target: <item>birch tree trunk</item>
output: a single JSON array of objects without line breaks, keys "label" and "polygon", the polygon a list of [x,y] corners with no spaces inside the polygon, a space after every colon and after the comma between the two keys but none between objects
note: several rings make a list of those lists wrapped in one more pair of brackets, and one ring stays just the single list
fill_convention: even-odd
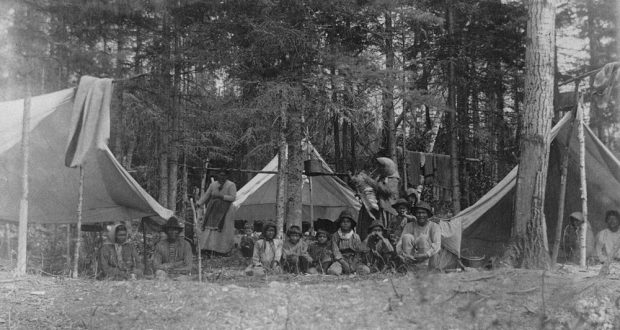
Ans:
[{"label": "birch tree trunk", "polygon": [[384,90],[382,95],[383,109],[383,139],[387,157],[388,157],[397,162],[396,155],[395,125],[393,96],[394,86],[392,71],[394,68],[395,58],[393,44],[393,25],[391,13],[387,12],[384,14],[385,20],[385,30],[386,36],[384,42],[386,70],[386,77],[384,81]]},{"label": "birch tree trunk", "polygon": [[[303,167],[303,156],[302,141],[303,135],[302,118],[302,113],[299,104],[289,104],[287,114],[288,115],[287,128],[288,161],[286,166],[287,172],[287,180],[286,184],[287,188],[286,211],[286,220],[288,227],[296,225],[301,228],[302,222],[302,189],[303,181],[302,177]],[[304,92],[299,91],[300,94]]]},{"label": "birch tree trunk", "polygon": [[278,236],[279,238],[283,238],[283,229],[286,213],[286,204],[287,170],[288,150],[286,140],[286,109],[282,104],[280,114],[280,123],[278,147],[278,173],[277,180],[276,203],[276,216]]},{"label": "birch tree trunk", "polygon": [[458,144],[458,133],[456,111],[456,53],[454,35],[454,9],[451,1],[447,0],[446,6],[447,18],[446,22],[449,36],[449,48],[450,58],[448,72],[448,106],[450,109],[447,120],[447,128],[450,133],[450,161],[452,184],[452,193],[453,209],[454,215],[461,210],[460,203],[459,161]]},{"label": "birch tree trunk", "polygon": [[529,0],[526,46],[525,108],[520,145],[520,156],[516,190],[515,215],[512,231],[512,245],[508,252],[508,256],[514,265],[525,268],[549,268],[549,257],[546,244],[546,226],[544,212],[544,203],[549,155],[551,122],[553,115],[554,75],[554,58],[555,0]]}]

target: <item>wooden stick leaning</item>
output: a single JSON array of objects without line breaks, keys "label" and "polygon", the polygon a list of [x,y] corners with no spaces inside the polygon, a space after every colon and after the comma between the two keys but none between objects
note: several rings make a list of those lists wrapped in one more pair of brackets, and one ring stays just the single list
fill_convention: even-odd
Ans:
[{"label": "wooden stick leaning", "polygon": [[29,86],[27,84],[27,95],[24,101],[23,117],[22,136],[22,186],[22,195],[20,200],[19,211],[18,242],[17,267],[14,273],[18,276],[22,276],[26,274],[27,256],[27,238],[28,216],[28,202],[29,188],[28,184],[30,136],[30,123],[31,101]]},{"label": "wooden stick leaning", "polygon": [[199,241],[199,236],[198,231],[200,230],[199,227],[198,218],[193,199],[191,197],[189,201],[192,209],[194,228],[194,239],[197,252],[198,260],[198,276],[199,282],[202,282],[202,264],[201,249]]}]

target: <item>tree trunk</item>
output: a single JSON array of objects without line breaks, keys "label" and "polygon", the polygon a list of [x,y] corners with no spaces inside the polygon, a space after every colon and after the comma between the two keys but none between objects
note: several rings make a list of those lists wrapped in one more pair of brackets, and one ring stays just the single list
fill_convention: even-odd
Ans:
[{"label": "tree trunk", "polygon": [[[304,156],[302,146],[303,131],[302,122],[302,112],[298,103],[294,104],[289,104],[287,115],[288,117],[287,128],[288,162],[287,167],[287,191],[286,218],[288,229],[295,224],[301,228],[302,222],[302,187],[303,183],[302,178]],[[300,95],[303,92],[299,91]]]},{"label": "tree trunk", "polygon": [[171,129],[170,134],[171,140],[169,145],[168,166],[169,173],[168,178],[168,208],[176,212],[177,202],[179,157],[180,121],[182,108],[178,94],[180,86],[180,80],[181,62],[178,57],[180,56],[178,49],[180,41],[175,26],[172,33],[175,35],[170,37],[173,44],[169,58],[173,65],[174,72],[173,81],[167,80],[169,87],[168,92],[169,108],[171,119]]},{"label": "tree trunk", "polygon": [[286,197],[288,158],[288,150],[286,140],[286,129],[287,117],[285,105],[281,105],[280,116],[280,124],[278,142],[278,173],[277,180],[276,203],[276,219],[277,223],[278,237],[283,238],[283,230],[286,213]]},{"label": "tree trunk", "polygon": [[[342,155],[341,151],[340,134],[340,117],[338,111],[334,110],[332,121],[333,130],[334,150],[334,159],[337,173],[342,171],[341,164]],[[338,103],[336,80],[335,77],[336,71],[333,67],[331,70],[332,78],[332,92],[331,99],[334,106]]]},{"label": "tree trunk", "polygon": [[384,45],[386,69],[386,76],[384,82],[384,90],[382,94],[383,110],[383,146],[386,152],[386,156],[396,162],[396,146],[395,129],[394,106],[393,98],[394,84],[392,72],[394,69],[395,56],[393,46],[393,25],[391,13],[387,12],[384,14],[385,18],[385,32],[386,36],[384,40]]},{"label": "tree trunk", "polygon": [[24,101],[21,150],[22,162],[22,184],[21,182],[22,192],[19,208],[18,246],[17,263],[15,274],[18,276],[23,276],[26,274],[27,260],[27,235],[28,225],[29,195],[29,177],[30,139],[30,118],[31,108],[30,83],[27,81],[26,94]]},{"label": "tree trunk", "polygon": [[168,206],[168,143],[168,138],[167,125],[168,124],[164,123],[164,129],[160,130],[159,157],[159,180],[160,184],[159,189],[159,195],[158,202],[163,206]]},{"label": "tree trunk", "polygon": [[448,71],[448,106],[450,109],[447,120],[447,126],[450,136],[450,161],[452,184],[453,213],[456,214],[460,211],[460,193],[459,170],[458,135],[456,112],[456,54],[454,34],[454,9],[451,1],[447,0],[447,5],[446,9],[447,18],[446,22],[449,36],[449,49],[450,57]]},{"label": "tree trunk", "polygon": [[351,165],[350,169],[352,173],[356,173],[356,137],[355,130],[353,122],[350,122],[350,139]]},{"label": "tree trunk", "polygon": [[520,147],[520,158],[516,189],[515,214],[512,231],[513,245],[508,253],[513,264],[526,268],[548,268],[549,264],[548,248],[546,244],[546,226],[544,212],[544,203],[549,155],[551,122],[553,115],[553,80],[554,70],[553,55],[555,44],[554,36],[555,22],[555,0],[539,1],[529,0],[526,46],[525,109],[523,120],[523,129]]}]

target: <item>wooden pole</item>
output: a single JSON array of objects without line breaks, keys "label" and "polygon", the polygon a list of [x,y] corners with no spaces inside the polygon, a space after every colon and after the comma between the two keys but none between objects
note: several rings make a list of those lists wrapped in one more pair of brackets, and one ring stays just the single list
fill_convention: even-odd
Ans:
[{"label": "wooden pole", "polygon": [[10,267],[12,267],[12,250],[10,233],[11,229],[10,223],[7,222],[5,225],[5,234],[7,246],[7,259],[8,257]]},{"label": "wooden pole", "polygon": [[67,270],[70,275],[71,271],[71,257],[70,253],[71,243],[71,225],[67,223],[66,228],[66,256],[65,254],[66,260],[66,264]]},{"label": "wooden pole", "polygon": [[199,226],[197,213],[194,205],[194,201],[191,197],[189,201],[192,209],[194,228],[194,237],[193,237],[195,244],[197,252],[198,260],[198,276],[199,282],[202,282],[202,262],[201,249],[199,241]]},{"label": "wooden pole", "polygon": [[147,248],[146,229],[146,218],[142,218],[141,221],[142,226],[143,244],[143,264],[145,272],[146,274],[147,266],[147,260],[148,262],[147,255]]},{"label": "wooden pole", "polygon": [[84,179],[84,165],[80,165],[79,170],[80,170],[79,179],[78,202],[77,212],[76,239],[76,245],[74,253],[74,260],[73,267],[72,278],[78,278],[78,272],[79,256],[81,245],[82,238],[81,231],[82,217],[83,201]]},{"label": "wooden pole", "polygon": [[[403,176],[402,174],[403,180],[403,191],[407,191],[406,190],[408,186],[407,163],[406,150],[406,131],[407,123],[406,119],[403,123],[403,129],[402,127],[403,133],[403,151],[402,155],[403,159],[403,166],[402,164],[403,172]],[[405,110],[403,110],[404,114]]]},{"label": "wooden pole", "polygon": [[[559,196],[557,219],[556,226],[554,244],[552,248],[552,257],[551,264],[554,265],[556,264],[562,237],[563,224],[565,204],[566,187],[567,183],[568,161],[569,161],[570,143],[575,122],[577,120],[576,116],[576,112],[573,112],[573,118],[571,121],[565,143],[561,163],[561,176]],[[576,82],[575,94],[578,95],[579,82]],[[577,103],[579,102],[578,96],[576,99]]]},{"label": "wooden pole", "polygon": [[22,276],[26,274],[27,256],[27,239],[28,217],[28,200],[29,188],[28,184],[30,131],[30,123],[31,101],[29,86],[27,83],[27,95],[24,101],[22,136],[22,194],[20,202],[18,237],[18,249],[16,273],[17,276]]},{"label": "wooden pole", "polygon": [[584,220],[581,230],[580,245],[580,267],[586,267],[586,243],[588,220],[587,193],[587,186],[585,166],[585,150],[584,121],[584,108],[582,96],[579,96],[578,109],[577,107],[578,129],[579,153],[581,198],[582,204],[582,212]]}]

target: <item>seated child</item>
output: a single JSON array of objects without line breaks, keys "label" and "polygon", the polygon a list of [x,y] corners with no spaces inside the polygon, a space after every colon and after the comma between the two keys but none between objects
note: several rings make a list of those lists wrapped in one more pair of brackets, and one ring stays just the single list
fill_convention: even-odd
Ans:
[{"label": "seated child", "polygon": [[100,264],[105,278],[109,279],[118,280],[135,279],[142,276],[143,270],[141,259],[138,255],[136,247],[131,242],[127,240],[128,235],[127,230],[125,225],[120,224],[114,226],[111,230],[109,234],[110,241],[105,243],[101,249],[100,254]]},{"label": "seated child", "polygon": [[322,273],[326,273],[333,261],[333,251],[331,243],[330,238],[329,232],[323,229],[318,229],[316,235],[317,241],[312,243],[308,248],[308,251],[312,261],[311,268],[307,271],[312,274]]},{"label": "seated child", "polygon": [[282,247],[283,243],[281,239],[276,239],[276,234],[277,228],[275,224],[271,222],[266,222],[263,227],[263,235],[255,242],[252,260],[252,264],[247,267],[245,271],[246,275],[251,276],[261,276],[266,274],[264,273],[280,273],[281,271],[279,262],[282,256]]},{"label": "seated child", "polygon": [[242,236],[239,244],[242,255],[246,258],[251,258],[253,254],[254,245],[258,238],[256,234],[254,233],[253,226],[251,222],[247,221],[244,225],[244,235]]},{"label": "seated child", "polygon": [[335,262],[331,265],[327,271],[328,274],[333,275],[349,274],[353,273],[362,274],[366,274],[370,273],[369,267],[363,264],[361,258],[363,252],[363,248],[361,240],[358,234],[353,231],[356,223],[350,211],[345,209],[341,213],[336,223],[340,228],[332,237],[332,246]]},{"label": "seated child", "polygon": [[387,237],[393,246],[396,246],[398,241],[401,237],[404,228],[408,223],[416,220],[414,216],[409,214],[410,203],[406,199],[399,199],[392,205],[396,210],[398,214],[395,216],[391,217],[387,225]]},{"label": "seated child", "polygon": [[178,219],[173,216],[168,220],[163,229],[166,234],[166,239],[159,241],[155,247],[153,258],[153,265],[156,271],[156,277],[159,279],[165,279],[169,277],[184,278],[191,273],[193,265],[193,255],[190,243],[179,236],[183,229]]},{"label": "seated child", "polygon": [[390,262],[394,256],[394,249],[388,239],[383,236],[384,231],[385,229],[383,225],[380,221],[375,220],[369,227],[369,234],[364,242],[369,250],[368,256],[369,264],[378,271],[382,271],[390,266]]},{"label": "seated child", "polygon": [[287,233],[287,240],[283,243],[282,254],[282,265],[284,271],[292,273],[307,272],[312,259],[308,253],[308,247],[306,242],[301,239],[302,232],[299,226],[291,226]]}]

